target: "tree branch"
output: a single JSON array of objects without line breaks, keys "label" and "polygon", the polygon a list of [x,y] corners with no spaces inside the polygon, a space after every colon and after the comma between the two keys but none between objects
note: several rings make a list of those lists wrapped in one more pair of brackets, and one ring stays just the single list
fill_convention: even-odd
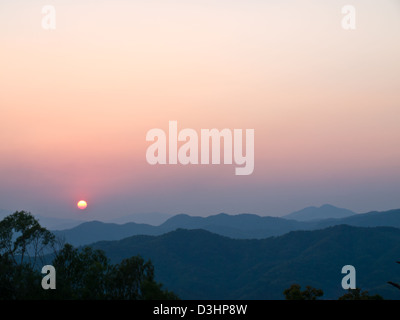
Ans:
[{"label": "tree branch", "polygon": [[400,285],[396,283],[389,281],[386,283],[390,284],[400,290]]}]

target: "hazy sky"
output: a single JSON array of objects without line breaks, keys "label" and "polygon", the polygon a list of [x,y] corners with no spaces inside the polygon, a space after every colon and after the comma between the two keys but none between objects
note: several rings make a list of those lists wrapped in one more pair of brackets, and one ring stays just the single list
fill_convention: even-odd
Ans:
[{"label": "hazy sky", "polygon": [[[107,219],[137,212],[186,213],[200,215],[249,212],[264,215],[281,215],[307,206],[328,203],[360,212],[400,208],[400,2],[396,0],[313,1],[205,0],[87,1],[55,0],[43,1],[14,0],[0,2],[0,209],[29,211],[47,216],[88,219]],[[145,139],[148,129],[159,128],[168,131],[168,120],[178,120],[178,129],[255,129],[255,169],[251,176],[235,176],[234,165],[149,165],[146,161],[146,149],[151,143]],[[356,30],[342,29],[342,6],[352,4],[356,10]],[[56,11],[56,30],[42,29],[43,5],[53,5]],[[79,199],[87,199],[89,206],[84,212],[75,207]]]}]

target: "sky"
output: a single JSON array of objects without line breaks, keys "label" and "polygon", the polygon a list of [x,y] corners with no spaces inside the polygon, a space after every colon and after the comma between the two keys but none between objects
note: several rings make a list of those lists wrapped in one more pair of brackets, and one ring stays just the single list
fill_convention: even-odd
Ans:
[{"label": "sky", "polygon": [[[182,213],[205,216],[222,212],[280,216],[308,206],[319,206],[327,203],[359,212],[400,208],[400,32],[400,4],[398,0],[308,1],[214,0],[151,0],[145,1],[95,0],[15,0],[0,2],[0,210],[24,210],[50,217],[108,220],[133,213],[158,212],[173,214]],[[168,121],[177,121],[178,131],[189,127],[199,133],[201,129],[254,129],[254,172],[249,175],[235,175],[235,164],[185,165],[150,165],[146,160],[146,150],[153,143],[145,140],[148,130],[159,128],[168,133]],[[349,4],[355,7],[355,29],[344,29],[342,7]],[[44,29],[42,7],[52,5],[56,12],[54,30]],[[81,198],[89,203],[84,211],[75,206]]]}]

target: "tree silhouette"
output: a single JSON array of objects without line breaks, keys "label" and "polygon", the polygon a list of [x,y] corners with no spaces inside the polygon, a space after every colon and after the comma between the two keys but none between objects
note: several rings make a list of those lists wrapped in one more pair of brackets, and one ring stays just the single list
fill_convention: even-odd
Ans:
[{"label": "tree silhouette", "polygon": [[52,263],[56,270],[56,290],[43,290],[41,286],[42,275],[39,270],[38,259],[50,261],[50,256],[44,256],[45,248],[54,248],[58,241],[53,234],[45,228],[41,227],[38,221],[28,212],[20,211],[4,218],[0,223],[0,300],[23,299],[91,299],[130,299],[134,300],[155,299],[179,299],[174,293],[162,289],[162,285],[154,280],[154,268],[151,261],[146,261],[139,256],[128,258],[115,265],[111,264],[103,251],[94,249],[89,246],[78,249],[69,244],[65,244],[61,250],[57,251]]},{"label": "tree silhouette", "polygon": [[102,250],[93,250],[90,246],[80,249],[74,248],[71,244],[66,244],[53,261],[53,265],[57,271],[57,288],[56,292],[49,292],[49,297],[56,299],[85,299],[96,300],[100,299],[119,300],[139,300],[162,299],[177,299],[178,297],[171,292],[162,289],[162,285],[154,280],[154,268],[150,260],[146,262],[141,256],[135,256],[122,260],[120,264],[112,265]]},{"label": "tree silhouette", "polygon": [[305,290],[301,291],[301,286],[298,284],[292,284],[290,288],[284,290],[283,294],[285,295],[285,299],[288,300],[316,300],[323,295],[323,291],[321,289],[317,289],[307,285]]},{"label": "tree silhouette", "polygon": [[18,211],[4,218],[0,223],[0,254],[9,258],[15,265],[27,263],[32,267],[36,266],[38,259],[42,261],[46,249],[54,248],[55,240],[55,236],[45,228],[40,225],[38,221],[31,213],[23,211]]},{"label": "tree silhouette", "polygon": [[361,291],[360,287],[355,289],[348,289],[348,293],[347,293],[340,297],[339,298],[338,300],[383,300],[382,296],[381,296],[377,294],[372,296],[367,292],[369,291]]},{"label": "tree silhouette", "polygon": [[122,260],[120,264],[116,265],[110,278],[109,279],[109,296],[113,299],[146,300],[177,299],[177,296],[173,293],[162,289],[162,285],[160,283],[156,283],[154,279],[154,268],[150,260],[145,262],[143,258],[139,256],[135,256],[130,258]]},{"label": "tree silhouette", "polygon": [[59,299],[104,299],[105,293],[105,279],[112,268],[103,252],[98,250],[94,250],[90,247],[85,247],[80,250],[67,243],[62,250],[58,252],[56,257],[52,263],[57,273],[57,288],[56,292],[49,292],[49,296]]}]

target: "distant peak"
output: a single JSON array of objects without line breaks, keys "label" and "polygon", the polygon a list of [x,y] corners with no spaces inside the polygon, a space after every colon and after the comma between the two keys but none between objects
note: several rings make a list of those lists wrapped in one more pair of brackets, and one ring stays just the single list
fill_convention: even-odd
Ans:
[{"label": "distant peak", "polygon": [[302,221],[319,220],[331,218],[343,218],[355,214],[355,213],[350,210],[342,208],[337,207],[330,204],[325,204],[319,207],[311,206],[284,216],[286,218]]},{"label": "distant peak", "polygon": [[322,209],[333,208],[337,208],[337,207],[330,204],[325,204],[320,207]]}]

